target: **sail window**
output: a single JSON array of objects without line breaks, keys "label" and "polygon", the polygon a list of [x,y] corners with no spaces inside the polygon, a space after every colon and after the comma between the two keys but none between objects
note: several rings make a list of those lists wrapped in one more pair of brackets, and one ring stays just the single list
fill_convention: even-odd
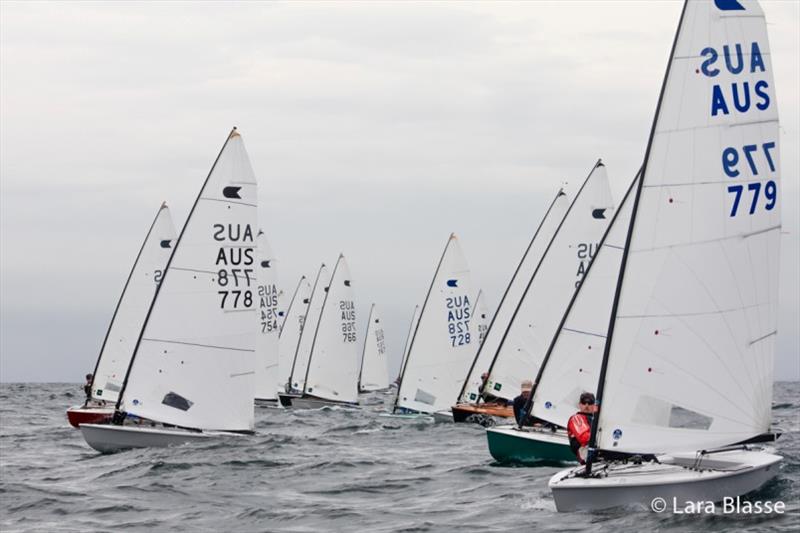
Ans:
[{"label": "sail window", "polygon": [[434,405],[436,400],[435,396],[421,389],[417,389],[414,401],[430,405]]},{"label": "sail window", "polygon": [[174,392],[169,392],[163,397],[162,404],[184,411],[188,411],[193,404],[193,402]]}]

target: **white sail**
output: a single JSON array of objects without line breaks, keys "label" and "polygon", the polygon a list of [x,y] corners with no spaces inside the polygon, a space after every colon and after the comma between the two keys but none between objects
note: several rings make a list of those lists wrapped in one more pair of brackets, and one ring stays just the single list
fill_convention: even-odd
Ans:
[{"label": "white sail", "polygon": [[372,304],[365,331],[365,337],[361,363],[361,370],[359,380],[359,392],[388,389],[389,381],[386,344],[383,325],[375,304]]},{"label": "white sail", "polygon": [[289,381],[295,355],[302,330],[311,295],[311,285],[306,277],[302,276],[299,281],[288,306],[279,333],[279,368],[277,384],[277,392],[284,392],[286,385]]},{"label": "white sail", "polygon": [[124,288],[102,346],[93,377],[91,393],[93,399],[116,403],[126,373],[148,311],[175,245],[177,235],[168,206],[164,203],[160,208],[146,236]]},{"label": "white sail", "polygon": [[422,413],[431,413],[448,409],[457,398],[478,341],[478,334],[474,322],[470,271],[455,235],[451,235],[446,246],[432,282],[413,337],[399,389],[396,407]]},{"label": "white sail", "polygon": [[353,285],[350,271],[344,256],[340,255],[334,269],[323,303],[313,340],[304,393],[323,399],[343,402],[354,403],[358,402],[358,391],[357,386],[359,366],[359,345],[357,332]]},{"label": "white sail", "polygon": [[486,389],[492,395],[510,400],[519,395],[521,381],[535,376],[569,302],[581,280],[613,215],[613,204],[605,166],[599,161],[584,182],[547,247],[515,310],[508,327],[501,337],[493,364],[490,369]]},{"label": "white sail", "polygon": [[411,342],[419,320],[420,314],[420,305],[415,305],[404,346],[400,369],[397,379],[398,384],[404,370],[408,356],[409,351],[411,346]]},{"label": "white sail", "polygon": [[765,18],[757,2],[745,0],[688,1],[685,5],[668,68],[646,156],[623,267],[614,322],[609,329],[610,345],[599,420],[599,448],[632,452],[692,450],[739,442],[769,430],[778,299],[780,216],[779,142],[778,111]]},{"label": "white sail", "polygon": [[[471,370],[468,374],[469,381],[465,382],[463,386],[462,401],[476,401],[478,397],[478,392],[482,382],[481,374],[474,371],[477,365],[481,362],[479,359],[481,346],[485,340],[489,330],[490,320],[489,314],[485,299],[482,290],[479,290],[477,295],[474,300],[475,314],[474,312],[475,327],[478,334],[478,342],[475,347],[476,352],[473,358],[473,363]],[[488,368],[490,361],[486,361],[484,369]]]},{"label": "white sail", "polygon": [[325,297],[328,289],[329,277],[327,268],[323,263],[318,271],[313,287],[310,300],[306,307],[305,316],[292,363],[289,385],[291,390],[302,392],[305,387],[305,381],[315,333]]},{"label": "white sail", "polygon": [[562,427],[567,427],[568,418],[578,411],[578,401],[582,392],[596,390],[614,294],[633,206],[635,180],[629,189],[603,240],[568,310],[541,370],[541,377],[535,382],[532,415]]},{"label": "white sail", "polygon": [[258,254],[257,281],[258,306],[257,313],[257,327],[259,332],[256,351],[255,392],[255,399],[277,399],[277,391],[275,385],[279,379],[278,369],[279,359],[279,292],[277,286],[276,259],[263,231],[259,231],[256,241]]},{"label": "white sail", "polygon": [[544,216],[527,247],[524,254],[513,275],[490,324],[484,340],[481,344],[466,381],[466,385],[459,401],[474,402],[479,399],[479,390],[483,383],[482,375],[489,370],[496,355],[502,339],[522,298],[526,288],[533,276],[547,248],[569,207],[569,198],[563,190],[559,190]]},{"label": "white sail", "polygon": [[234,129],[222,149],[188,217],[149,313],[127,376],[118,408],[131,414],[161,422],[189,428],[245,431],[252,430],[254,423],[254,376],[256,337],[255,318],[257,303],[255,271],[257,216],[257,183],[239,133]]}]

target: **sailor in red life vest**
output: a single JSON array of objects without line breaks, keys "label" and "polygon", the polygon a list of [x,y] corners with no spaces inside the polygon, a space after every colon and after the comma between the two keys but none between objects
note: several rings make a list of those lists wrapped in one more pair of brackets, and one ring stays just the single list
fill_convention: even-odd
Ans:
[{"label": "sailor in red life vest", "polygon": [[589,392],[585,392],[581,394],[579,404],[579,412],[571,416],[567,425],[567,430],[571,449],[578,459],[581,464],[585,464],[587,452],[587,446],[590,439],[592,419],[597,409],[595,403],[595,395]]}]

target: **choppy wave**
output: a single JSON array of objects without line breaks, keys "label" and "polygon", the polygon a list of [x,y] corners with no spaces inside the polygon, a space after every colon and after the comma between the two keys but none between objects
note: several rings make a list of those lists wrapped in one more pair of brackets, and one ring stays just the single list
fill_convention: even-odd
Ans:
[{"label": "choppy wave", "polygon": [[774,424],[786,430],[776,446],[785,459],[781,474],[750,498],[785,501],[790,512],[779,517],[665,516],[644,510],[620,509],[594,513],[557,514],[546,482],[562,466],[512,467],[497,465],[488,453],[483,429],[471,425],[434,423],[430,420],[380,417],[376,406],[392,401],[390,394],[371,394],[369,406],[363,410],[331,409],[296,411],[268,408],[256,409],[256,436],[195,443],[176,448],[136,450],[105,456],[95,453],[67,423],[63,411],[80,397],[79,385],[49,384],[9,384],[0,386],[0,531],[84,531],[124,529],[134,531],[367,531],[371,532],[474,531],[563,531],[580,530],[634,532],[646,530],[711,531],[795,531],[800,525],[800,430],[798,422],[799,384],[775,384]]}]

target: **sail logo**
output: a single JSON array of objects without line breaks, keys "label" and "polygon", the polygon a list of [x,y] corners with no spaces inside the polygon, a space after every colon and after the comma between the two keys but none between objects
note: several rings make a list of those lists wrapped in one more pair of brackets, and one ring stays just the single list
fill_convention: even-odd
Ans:
[{"label": "sail logo", "polygon": [[719,9],[723,11],[745,10],[745,7],[737,0],[714,0],[715,6]]},{"label": "sail logo", "polygon": [[[760,46],[757,42],[753,42],[748,46],[739,43],[723,45],[721,52],[710,45],[703,49],[699,55],[704,59],[696,73],[701,73],[708,78],[715,78],[724,70],[734,76],[745,74],[766,73],[766,68]],[[740,113],[746,113],[754,106],[759,110],[764,111],[769,108],[772,100],[769,93],[769,84],[766,80],[762,79],[752,83],[748,81],[735,81],[729,84],[716,84],[712,85],[711,106],[711,116],[728,115],[734,110]]]}]

